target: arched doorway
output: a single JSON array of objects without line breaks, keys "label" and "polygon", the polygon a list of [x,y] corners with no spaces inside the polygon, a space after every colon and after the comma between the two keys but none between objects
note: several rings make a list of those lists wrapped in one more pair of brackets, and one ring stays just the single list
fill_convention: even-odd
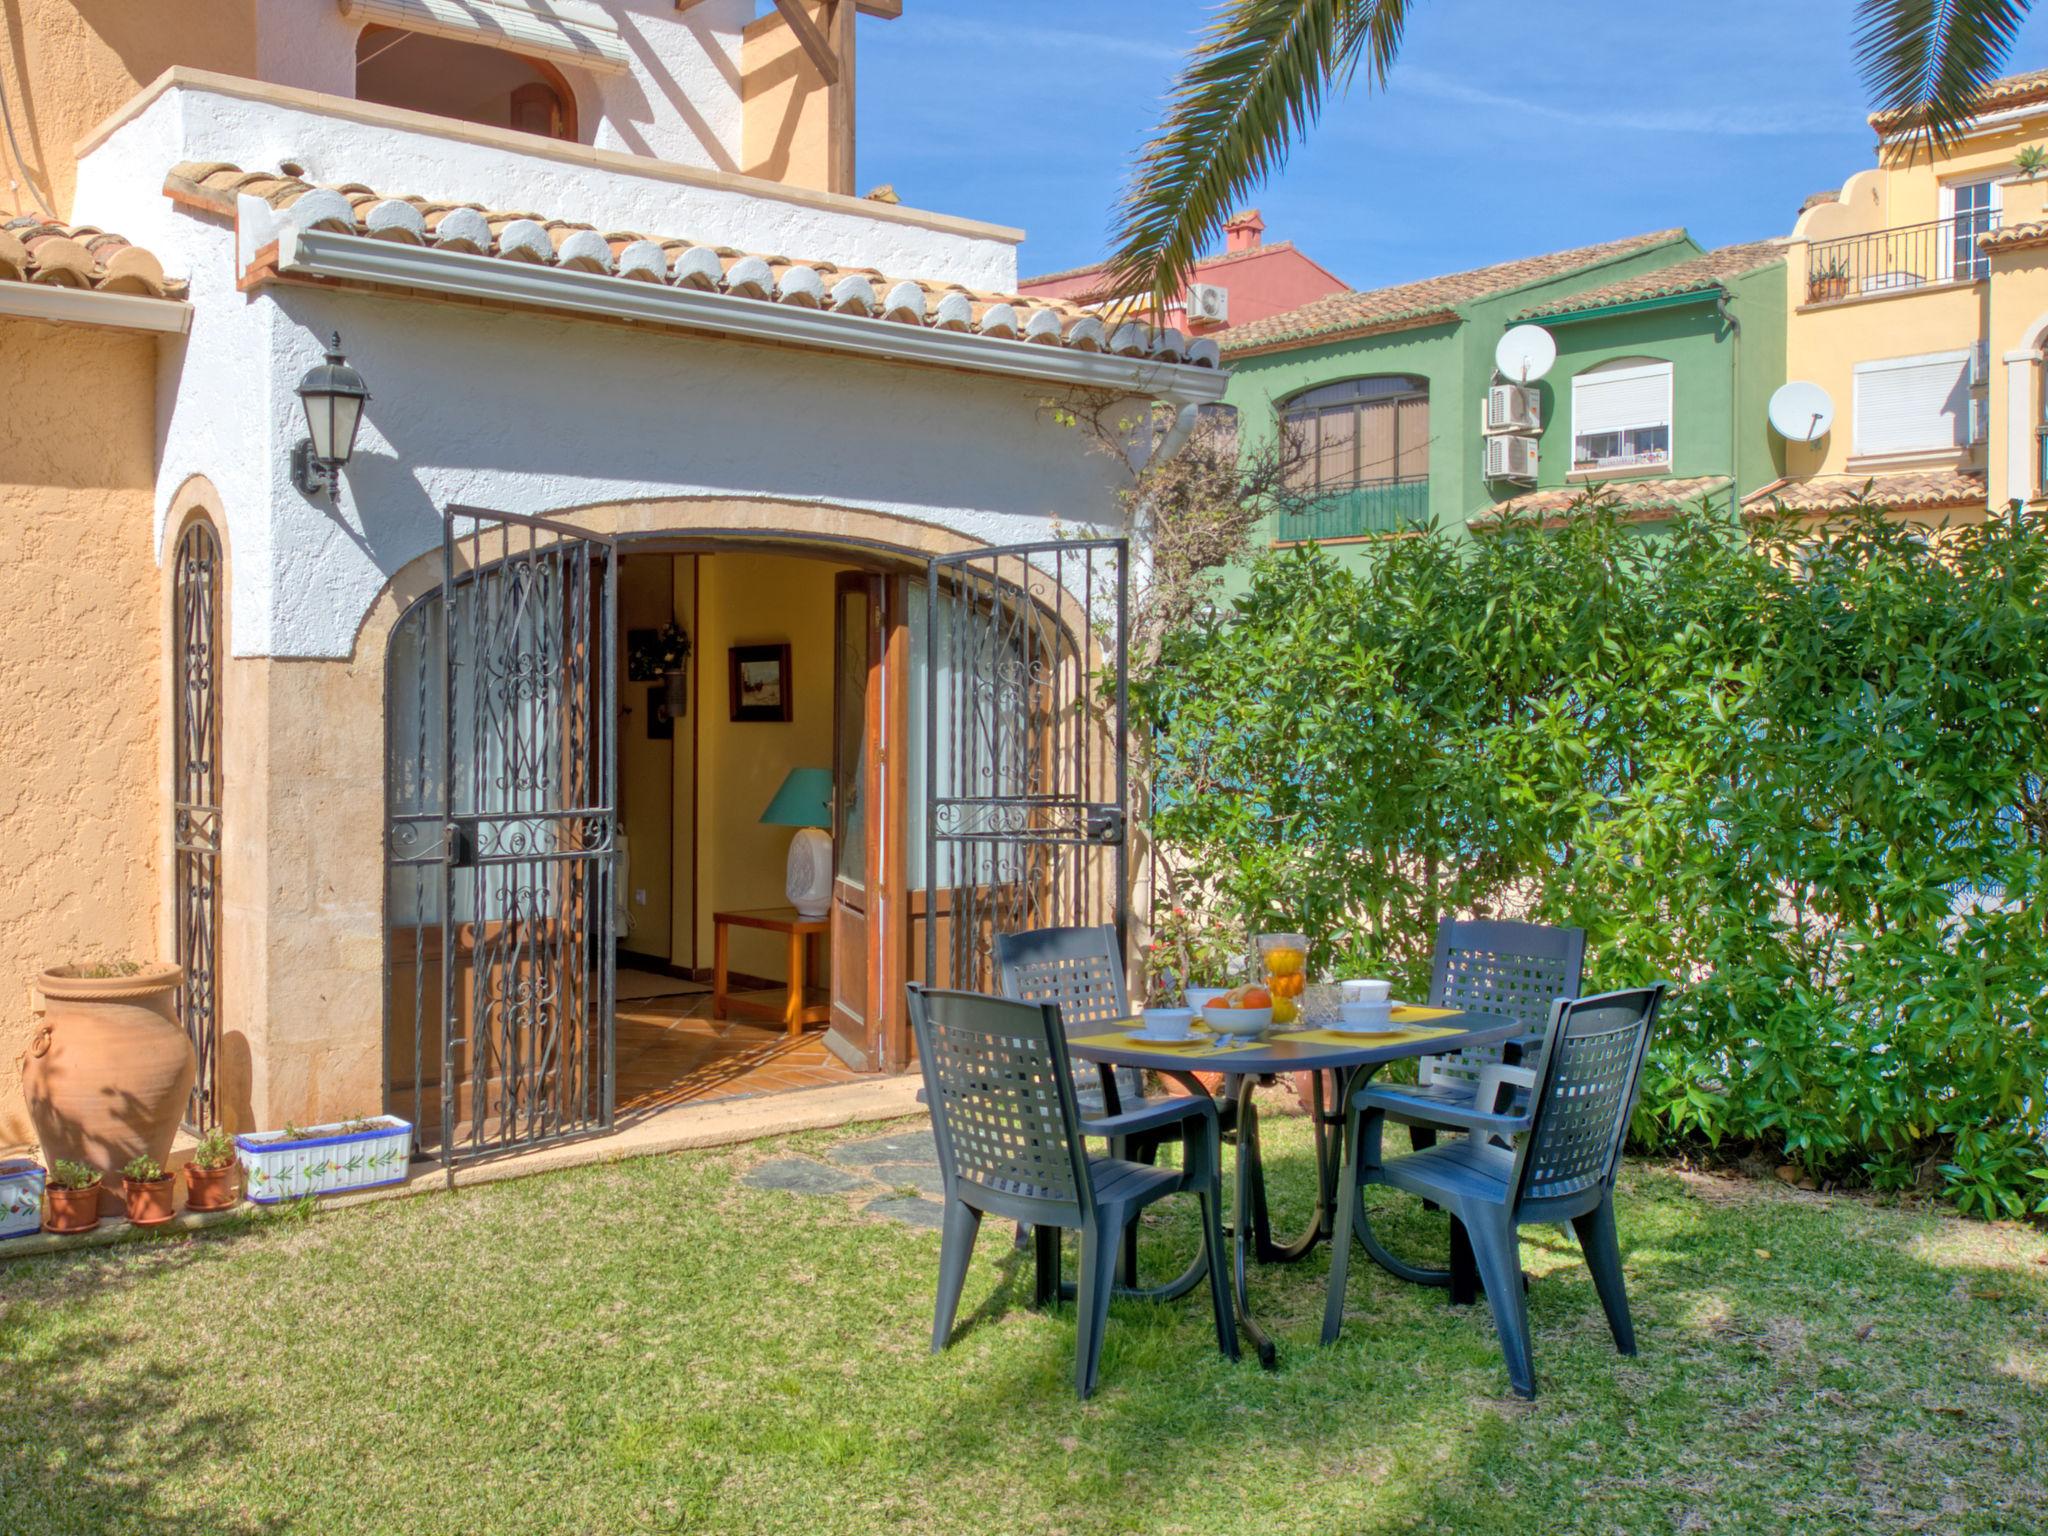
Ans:
[{"label": "arched doorway", "polygon": [[[1090,638],[1121,609],[1122,548],[1076,541],[942,555],[789,528],[591,534],[577,521],[469,516],[457,509],[440,584],[397,619],[386,654],[388,757],[386,1104],[450,1162],[713,1098],[799,1089],[911,1064],[901,985],[910,978],[993,984],[986,952],[1004,927],[1123,920],[1121,693],[1114,653]],[[793,827],[808,822],[831,840],[828,914],[799,934],[783,886]],[[810,819],[787,815],[791,784],[829,782]]]},{"label": "arched doorway", "polygon": [[358,99],[573,142],[580,140],[575,92],[560,71],[546,61],[499,48],[443,36],[374,24],[364,27],[357,40],[356,93]]}]

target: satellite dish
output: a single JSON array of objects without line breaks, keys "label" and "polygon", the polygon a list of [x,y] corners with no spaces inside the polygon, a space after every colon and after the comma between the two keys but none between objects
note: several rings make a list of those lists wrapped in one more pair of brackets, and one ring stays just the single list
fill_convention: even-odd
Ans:
[{"label": "satellite dish", "polygon": [[1557,349],[1553,337],[1541,326],[1523,324],[1508,330],[1497,344],[1495,355],[1496,367],[1504,377],[1525,384],[1543,378],[1556,361]]},{"label": "satellite dish", "polygon": [[1815,443],[1829,432],[1834,418],[1834,405],[1824,388],[1811,382],[1794,380],[1786,383],[1773,392],[1768,404],[1769,421],[1778,434],[1788,442]]}]

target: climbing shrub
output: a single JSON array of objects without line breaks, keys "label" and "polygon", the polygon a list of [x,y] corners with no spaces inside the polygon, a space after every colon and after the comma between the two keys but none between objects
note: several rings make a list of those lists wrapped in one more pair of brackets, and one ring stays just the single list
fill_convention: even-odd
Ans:
[{"label": "climbing shrub", "polygon": [[1373,967],[1419,990],[1440,915],[1508,915],[1587,927],[1590,988],[1673,979],[1634,1129],[1641,1144],[1761,1143],[1819,1176],[1938,1187],[1964,1209],[1991,1217],[2048,1209],[2048,906],[2040,899],[2048,864],[2048,528],[2020,512],[1928,538],[1863,505],[1821,527],[1787,521],[1740,530],[1702,511],[1649,538],[1591,502],[1559,530],[1514,523],[1471,540],[1435,533],[1389,542],[1358,567],[1310,546],[1262,556],[1231,603],[1177,625],[1134,681],[1160,866],[1173,900],[1308,931],[1319,966]]}]

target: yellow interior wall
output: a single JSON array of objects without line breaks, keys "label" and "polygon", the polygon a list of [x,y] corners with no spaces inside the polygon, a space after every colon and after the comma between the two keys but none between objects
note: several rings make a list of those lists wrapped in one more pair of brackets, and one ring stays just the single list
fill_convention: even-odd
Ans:
[{"label": "yellow interior wall", "polygon": [[[751,22],[743,32],[741,61],[742,169],[746,174],[796,186],[831,191],[828,87],[782,16],[772,12]],[[823,6],[811,5],[813,17],[821,17]]]},{"label": "yellow interior wall", "polygon": [[0,207],[12,212],[38,212],[23,174],[58,216],[68,220],[75,182],[74,146],[80,138],[171,65],[184,65],[248,77],[257,74],[256,0],[0,0],[0,25],[4,25],[7,46],[0,48],[0,85],[4,85],[27,172],[0,138]]},{"label": "yellow interior wall", "polygon": [[[793,766],[831,766],[835,567],[828,562],[781,556],[721,553],[701,559],[696,647],[704,668],[699,692],[697,944],[701,963],[711,963],[713,910],[785,906],[786,859],[793,829],[762,825],[758,819]],[[735,644],[790,643],[794,717],[790,723],[733,722],[730,718],[728,649]],[[730,940],[732,968],[766,978],[787,979],[783,936],[735,929]]]},{"label": "yellow interior wall", "polygon": [[162,787],[163,616],[152,532],[155,342],[147,335],[0,318],[0,498],[11,542],[0,568],[0,720],[7,721],[0,812],[8,837],[7,877],[0,892],[0,1145],[22,1144],[30,1135],[13,1066],[34,1032],[30,983],[43,968],[61,963],[169,958],[168,938],[159,927],[166,813]]}]

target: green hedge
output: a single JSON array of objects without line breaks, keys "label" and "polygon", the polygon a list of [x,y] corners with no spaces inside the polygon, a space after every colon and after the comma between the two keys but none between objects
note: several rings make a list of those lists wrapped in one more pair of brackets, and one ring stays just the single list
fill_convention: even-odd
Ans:
[{"label": "green hedge", "polygon": [[1436,533],[1387,543],[1369,567],[1347,569],[1313,546],[1262,557],[1231,610],[1172,634],[1133,692],[1149,732],[1155,833],[1185,892],[1261,923],[1282,919],[1313,934],[1320,964],[1379,965],[1419,987],[1437,917],[1451,913],[1518,915],[1588,928],[1593,988],[1668,976],[1679,984],[1660,1028],[1635,1130],[1646,1145],[1733,1140],[1771,1146],[1813,1172],[1891,1187],[1934,1182],[1963,1209],[1994,1216],[2048,1208],[2048,923],[2041,889],[2048,870],[2048,528],[2017,513],[1928,541],[1865,507],[1819,529],[1786,523],[1740,532],[1702,513],[1648,538],[1594,506],[1556,532],[1518,526],[1468,541]]}]

